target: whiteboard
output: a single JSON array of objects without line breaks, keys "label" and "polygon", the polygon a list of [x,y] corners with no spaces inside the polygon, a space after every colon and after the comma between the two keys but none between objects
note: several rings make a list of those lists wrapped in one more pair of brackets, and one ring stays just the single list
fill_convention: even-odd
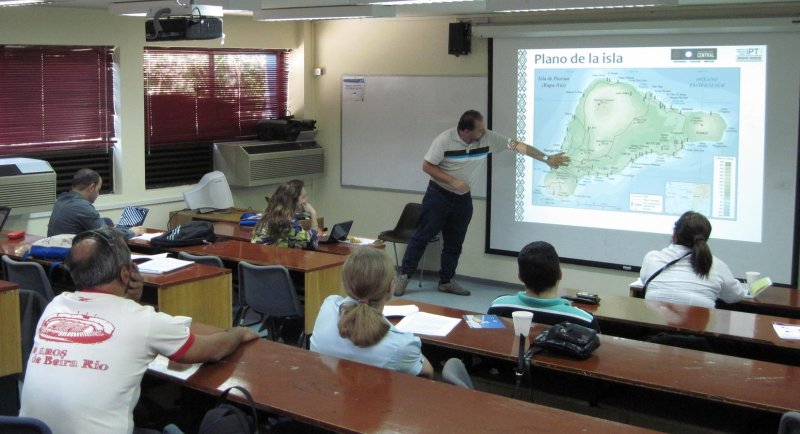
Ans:
[{"label": "whiteboard", "polygon": [[[487,77],[465,76],[381,76],[347,75],[342,77],[341,144],[341,185],[401,191],[425,192],[430,177],[422,171],[423,159],[435,137],[445,130],[455,127],[462,113],[470,109],[476,109],[486,116],[488,85]],[[486,168],[472,187],[473,197],[486,197]]]}]

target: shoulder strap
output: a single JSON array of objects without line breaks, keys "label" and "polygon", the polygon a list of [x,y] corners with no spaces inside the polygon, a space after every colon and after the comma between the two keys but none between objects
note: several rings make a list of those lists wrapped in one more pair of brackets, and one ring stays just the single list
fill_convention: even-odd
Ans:
[{"label": "shoulder strap", "polygon": [[248,402],[248,405],[250,408],[253,420],[254,434],[259,434],[259,428],[257,412],[254,401],[251,395],[247,389],[243,387],[239,386],[231,386],[222,393],[218,400],[218,404],[222,402],[227,399],[228,394],[234,389],[238,390],[244,395]]},{"label": "shoulder strap", "polygon": [[650,282],[662,272],[667,268],[671,266],[688,256],[693,252],[689,251],[684,255],[677,258],[669,262],[650,276],[646,281],[643,286],[642,293],[642,297],[645,297],[646,295],[647,288]]}]

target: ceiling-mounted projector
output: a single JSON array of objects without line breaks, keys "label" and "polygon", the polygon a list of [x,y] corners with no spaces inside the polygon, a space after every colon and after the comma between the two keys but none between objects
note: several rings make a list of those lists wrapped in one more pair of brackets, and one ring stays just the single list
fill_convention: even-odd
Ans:
[{"label": "ceiling-mounted projector", "polygon": [[[195,14],[178,16],[170,15],[172,11],[169,7],[156,11],[152,18],[147,20],[145,25],[146,37],[147,41],[201,40],[216,39],[223,36],[223,27],[222,18],[210,16],[205,16],[199,13]],[[194,10],[200,12],[199,8],[195,6]]]}]

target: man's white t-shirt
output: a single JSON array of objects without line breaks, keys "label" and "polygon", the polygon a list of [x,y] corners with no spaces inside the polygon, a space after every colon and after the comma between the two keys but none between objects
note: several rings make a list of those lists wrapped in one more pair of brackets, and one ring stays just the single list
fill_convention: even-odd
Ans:
[{"label": "man's white t-shirt", "polygon": [[171,316],[115,295],[97,291],[80,291],[73,293],[62,293],[49,303],[39,322],[23,385],[20,416],[34,417],[42,420],[56,433],[95,434],[130,433],[134,430],[132,411],[140,396],[140,383],[149,363],[160,354],[179,360],[195,341],[189,330],[191,318]]},{"label": "man's white t-shirt", "polygon": [[[511,139],[498,133],[489,130],[477,141],[468,144],[463,141],[458,134],[457,127],[445,131],[435,138],[424,158],[428,162],[439,167],[446,173],[467,183],[471,186],[478,177],[487,157],[490,152],[497,152],[508,148]],[[457,194],[465,194],[448,185],[432,180],[445,189]]]}]

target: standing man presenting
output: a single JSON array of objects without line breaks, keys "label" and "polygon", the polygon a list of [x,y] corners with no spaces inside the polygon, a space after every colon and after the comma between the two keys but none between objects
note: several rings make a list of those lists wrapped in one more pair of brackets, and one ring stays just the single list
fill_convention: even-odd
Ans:
[{"label": "standing man presenting", "polygon": [[469,223],[473,212],[470,190],[489,153],[507,149],[523,154],[543,162],[553,169],[569,163],[569,157],[560,153],[548,156],[534,147],[485,129],[483,116],[477,111],[468,109],[461,117],[456,127],[445,131],[435,138],[423,161],[423,171],[431,177],[430,181],[422,202],[422,214],[404,255],[401,272],[397,279],[395,296],[403,295],[411,275],[415,274],[419,262],[429,241],[441,231],[443,240],[440,275],[438,290],[459,295],[471,295],[468,291],[452,280],[456,270]]}]

